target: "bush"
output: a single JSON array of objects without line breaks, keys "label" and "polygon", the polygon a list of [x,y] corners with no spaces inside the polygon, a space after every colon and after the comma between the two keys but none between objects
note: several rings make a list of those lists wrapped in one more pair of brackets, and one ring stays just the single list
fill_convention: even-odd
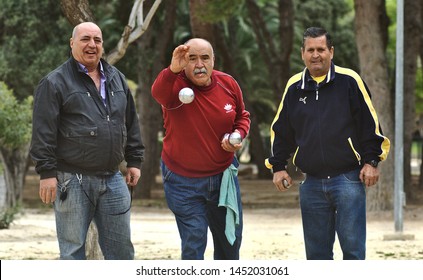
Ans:
[{"label": "bush", "polygon": [[29,96],[21,102],[16,99],[12,91],[8,89],[4,82],[0,82],[0,144],[2,147],[11,149],[18,148],[26,144],[30,141],[31,133],[32,105],[33,97]]}]

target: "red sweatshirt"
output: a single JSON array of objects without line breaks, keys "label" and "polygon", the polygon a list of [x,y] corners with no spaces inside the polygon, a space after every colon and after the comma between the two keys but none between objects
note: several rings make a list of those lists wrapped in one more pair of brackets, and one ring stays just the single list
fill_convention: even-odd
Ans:
[{"label": "red sweatshirt", "polygon": [[[167,68],[160,72],[152,87],[152,95],[158,103],[162,105],[165,133],[163,141],[162,159],[168,168],[177,174],[188,177],[202,177],[211,176],[223,172],[232,162],[234,154],[226,151],[221,147],[221,141],[225,133],[230,133],[238,129],[243,139],[248,134],[250,125],[249,112],[245,110],[241,89],[236,81],[229,75],[213,69],[211,86],[199,87],[192,84],[186,77],[183,71],[176,75]],[[179,91],[185,87],[192,88],[195,95],[193,102],[181,105],[179,98]]]}]

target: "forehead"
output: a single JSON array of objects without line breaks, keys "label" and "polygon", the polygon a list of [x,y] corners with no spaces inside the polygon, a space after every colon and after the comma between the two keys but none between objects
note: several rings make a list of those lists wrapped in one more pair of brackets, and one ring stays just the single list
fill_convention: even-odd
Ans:
[{"label": "forehead", "polygon": [[193,40],[189,42],[188,41],[187,46],[190,46],[189,53],[190,56],[202,56],[207,55],[211,57],[213,52],[212,48],[208,42],[201,40]]},{"label": "forehead", "polygon": [[309,48],[323,47],[327,47],[327,41],[325,36],[322,36],[314,38],[310,37],[309,37],[304,40],[304,46],[306,49]]},{"label": "forehead", "polygon": [[85,24],[87,25],[82,25],[77,28],[75,35],[77,37],[97,37],[102,38],[102,34],[100,29],[95,25],[91,24]]}]

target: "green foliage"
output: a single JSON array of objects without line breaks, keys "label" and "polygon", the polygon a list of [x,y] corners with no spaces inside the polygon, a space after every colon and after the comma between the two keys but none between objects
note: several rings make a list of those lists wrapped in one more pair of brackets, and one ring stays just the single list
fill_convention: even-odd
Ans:
[{"label": "green foliage", "polygon": [[2,212],[0,212],[0,230],[3,229],[7,229],[11,226],[10,225],[14,220],[16,215],[20,213],[21,209],[21,206],[16,206],[14,207],[8,208],[8,209]]},{"label": "green foliage", "polygon": [[214,23],[227,19],[235,14],[236,10],[243,5],[245,0],[215,0],[207,2],[206,6],[202,9],[199,9],[194,13],[205,22]]},{"label": "green foliage", "polygon": [[8,86],[14,91],[18,99],[22,99],[29,95],[32,95],[34,89],[39,80],[46,74],[56,67],[69,56],[69,39],[71,36],[71,26],[63,16],[60,10],[60,6],[57,1],[53,0],[25,1],[5,0],[0,0],[0,45],[0,80],[5,81]]},{"label": "green foliage", "polygon": [[416,74],[416,86],[415,90],[416,94],[416,100],[415,104],[416,114],[422,114],[423,112],[423,74],[421,62],[420,64],[419,62]]},{"label": "green foliage", "polygon": [[333,39],[335,49],[334,62],[341,66],[350,68],[359,72],[359,67],[358,54],[356,46],[354,28],[354,12],[352,0],[294,0],[295,6],[295,39],[292,63],[292,69],[296,72],[301,71],[304,67],[300,54],[300,50],[302,41],[302,36],[305,29],[311,26],[319,26],[325,28],[331,35]]},{"label": "green foliage", "polygon": [[[63,15],[57,0],[40,0],[36,1],[20,0],[0,0],[0,65],[0,77],[14,93],[19,100],[31,95],[40,78],[62,63],[69,55],[69,40],[72,28]],[[245,0],[213,0],[207,1],[207,6],[195,14],[206,22],[217,23],[223,27],[225,39],[237,51],[230,54],[236,63],[236,74],[245,81],[244,92],[249,97],[262,125],[270,123],[277,105],[274,101],[271,87],[269,83],[269,73],[260,54],[245,7]],[[359,71],[358,52],[356,48],[354,29],[354,0],[294,0],[294,44],[291,56],[291,74],[302,70],[304,66],[300,53],[303,32],[305,28],[313,25],[325,27],[332,35],[335,45],[334,63]],[[129,45],[126,54],[116,65],[128,78],[137,82],[140,75],[149,75],[158,59],[170,60],[173,48],[191,36],[188,0],[179,0],[177,4],[177,13],[173,44],[169,44],[169,50],[166,58],[158,58],[154,46],[141,50],[139,42]],[[127,24],[131,9],[134,1],[114,0],[107,1],[91,0],[90,6],[96,20],[103,31],[105,51],[109,52],[115,47],[121,36],[123,27]],[[263,16],[276,48],[280,50],[278,0],[257,0]],[[387,11],[391,21],[387,54],[389,62],[389,73],[393,73],[395,62],[396,0],[386,0]],[[161,29],[169,28],[163,24],[165,19],[164,7],[168,2],[163,0],[149,28],[154,30],[159,41]],[[416,81],[416,112],[423,112],[423,82],[421,65],[419,65]],[[216,68],[222,71],[222,54],[216,53]],[[142,69],[135,67],[140,59],[144,61]],[[144,8],[144,17],[149,9]]]},{"label": "green foliage", "polygon": [[29,96],[20,103],[13,95],[13,92],[6,87],[5,83],[1,82],[0,83],[0,145],[4,147],[12,149],[21,147],[23,145],[29,143],[31,135],[32,103],[33,97]]},{"label": "green foliage", "polygon": [[391,76],[395,76],[396,53],[396,11],[397,7],[396,4],[396,0],[386,0],[386,6],[387,14],[390,19],[390,24],[388,28],[388,34],[389,38],[388,43],[386,55],[387,55],[388,62],[389,72]]}]

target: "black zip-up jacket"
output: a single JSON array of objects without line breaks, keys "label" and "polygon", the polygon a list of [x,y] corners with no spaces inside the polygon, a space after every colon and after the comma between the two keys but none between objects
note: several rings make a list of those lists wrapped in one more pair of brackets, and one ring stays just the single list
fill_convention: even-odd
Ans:
[{"label": "black zip-up jacket", "polygon": [[390,145],[389,139],[383,136],[377,116],[371,101],[369,89],[357,73],[349,69],[336,66],[332,63],[325,80],[318,84],[310,75],[307,69],[293,76],[288,82],[277,113],[271,127],[271,157],[266,160],[266,166],[274,172],[286,169],[288,159],[293,155],[293,163],[303,172],[319,178],[329,178],[356,169],[371,160],[381,161],[386,159]]},{"label": "black zip-up jacket", "polygon": [[83,71],[76,60],[72,57],[41,80],[35,92],[33,118],[33,128],[30,154],[36,165],[36,170],[40,175],[41,179],[55,177],[57,170],[67,172],[89,175],[108,175],[119,171],[119,164],[125,159],[128,167],[140,167],[143,160],[144,148],[141,138],[137,114],[134,101],[123,74],[103,60],[101,61],[106,78],[107,107],[103,103],[100,94],[91,78]]}]

